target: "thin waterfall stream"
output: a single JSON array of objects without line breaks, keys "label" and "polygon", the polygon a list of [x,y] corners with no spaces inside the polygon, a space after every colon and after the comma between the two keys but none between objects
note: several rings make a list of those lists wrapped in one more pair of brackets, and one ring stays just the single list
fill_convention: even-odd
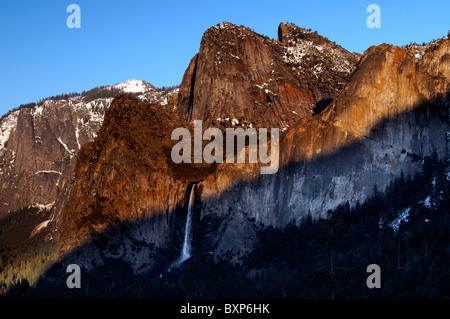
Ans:
[{"label": "thin waterfall stream", "polygon": [[184,238],[182,250],[180,257],[175,261],[169,269],[176,267],[182,264],[186,260],[191,257],[191,240],[192,236],[191,232],[192,222],[192,214],[195,196],[194,194],[196,185],[194,184],[191,189],[189,199],[187,216],[186,220]]}]

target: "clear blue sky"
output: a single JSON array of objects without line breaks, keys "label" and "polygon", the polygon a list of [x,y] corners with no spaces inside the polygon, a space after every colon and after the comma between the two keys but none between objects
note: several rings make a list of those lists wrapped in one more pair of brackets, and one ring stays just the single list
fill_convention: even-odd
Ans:
[{"label": "clear blue sky", "polygon": [[[156,86],[168,86],[180,83],[184,72],[192,56],[197,53],[202,35],[207,28],[224,21],[249,27],[260,33],[276,39],[278,23],[291,22],[299,26],[315,30],[349,50],[363,53],[369,46],[384,43],[400,45],[415,41],[421,43],[446,35],[450,27],[450,0],[422,0],[418,1],[390,0],[342,0],[306,1],[300,0],[260,1],[234,0],[174,1],[130,0],[126,1],[66,0],[1,0],[0,5],[0,115],[21,104],[32,102],[51,95],[87,90],[96,86],[114,84],[132,78],[144,79]],[[365,10],[370,3],[377,3],[381,9],[381,29],[370,29],[365,25],[368,14]],[[81,7],[81,29],[69,29],[66,25],[67,14],[66,9],[73,2]]]}]

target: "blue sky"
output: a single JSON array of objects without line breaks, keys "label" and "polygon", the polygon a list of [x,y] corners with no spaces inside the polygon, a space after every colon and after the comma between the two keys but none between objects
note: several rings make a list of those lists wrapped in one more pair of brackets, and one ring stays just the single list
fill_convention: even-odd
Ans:
[{"label": "blue sky", "polygon": [[[51,95],[87,90],[97,86],[113,84],[132,78],[145,80],[158,87],[179,84],[191,58],[198,51],[202,35],[207,28],[224,21],[249,27],[260,33],[276,39],[278,23],[291,22],[299,26],[315,30],[349,50],[363,53],[369,46],[384,43],[403,45],[414,41],[421,43],[446,35],[450,27],[450,0],[402,1],[370,0],[316,1],[308,0],[256,1],[238,0],[172,1],[132,0],[124,1],[68,0],[41,1],[15,0],[1,0],[0,5],[0,115],[21,104],[32,102]],[[81,29],[69,29],[66,25],[67,14],[66,9],[73,2],[81,7]],[[367,14],[366,9],[373,2],[381,7],[381,29],[369,29],[366,25]]]}]

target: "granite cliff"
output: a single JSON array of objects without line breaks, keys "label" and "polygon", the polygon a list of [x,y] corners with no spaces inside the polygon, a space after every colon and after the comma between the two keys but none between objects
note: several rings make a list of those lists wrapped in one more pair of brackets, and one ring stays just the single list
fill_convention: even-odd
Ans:
[{"label": "granite cliff", "polygon": [[[286,132],[281,141],[280,158],[280,169],[277,174],[260,176],[258,165],[242,164],[221,164],[215,172],[199,185],[201,192],[201,218],[205,229],[211,226],[220,231],[210,244],[218,255],[231,251],[246,255],[255,240],[255,222],[282,228],[290,222],[297,223],[309,214],[315,218],[327,216],[327,212],[346,202],[353,206],[366,200],[373,192],[375,185],[382,190],[403,172],[406,176],[413,175],[420,170],[423,159],[435,153],[443,160],[448,159],[449,123],[450,57],[449,53],[450,39],[443,39],[428,49],[420,60],[416,60],[414,55],[406,49],[386,44],[369,48],[365,53],[347,85],[334,102],[319,115],[301,119]],[[219,225],[212,223],[219,215]]]},{"label": "granite cliff", "polygon": [[[208,29],[203,36],[198,54],[193,57],[183,77],[180,88],[156,96],[153,87],[146,86],[148,92],[132,97],[123,95],[89,104],[77,104],[75,100],[46,102],[45,106],[19,110],[3,119],[2,128],[11,126],[7,143],[2,140],[1,213],[5,214],[27,206],[52,207],[52,216],[49,225],[58,243],[59,256],[67,263],[75,262],[88,269],[106,263],[111,259],[125,261],[137,274],[168,266],[180,251],[187,205],[192,184],[196,183],[193,212],[193,253],[211,252],[216,259],[226,258],[237,264],[252,250],[257,240],[257,231],[268,226],[282,228],[290,223],[297,224],[306,216],[327,217],[328,211],[348,202],[351,207],[366,201],[375,188],[383,189],[402,173],[409,177],[420,171],[425,157],[435,154],[444,161],[448,160],[450,84],[450,41],[447,37],[430,44],[418,54],[410,48],[384,44],[368,48],[362,56],[348,51],[314,32],[285,23],[279,25],[277,42],[244,27],[223,23]],[[203,127],[279,128],[283,132],[280,142],[280,169],[275,175],[260,175],[260,164],[174,164],[170,157],[172,145],[171,134],[175,128],[184,127],[192,131],[193,120],[203,120]]]},{"label": "granite cliff", "polygon": [[359,55],[351,53],[321,36],[290,24],[280,24],[279,31],[281,41],[272,40],[245,27],[225,22],[208,29],[202,37],[199,53],[194,56],[183,77],[176,107],[176,114],[189,121],[201,120],[208,126],[229,127],[233,126],[233,120],[243,127],[278,127],[284,130],[301,118],[310,116],[337,96],[353,71],[359,59]]}]

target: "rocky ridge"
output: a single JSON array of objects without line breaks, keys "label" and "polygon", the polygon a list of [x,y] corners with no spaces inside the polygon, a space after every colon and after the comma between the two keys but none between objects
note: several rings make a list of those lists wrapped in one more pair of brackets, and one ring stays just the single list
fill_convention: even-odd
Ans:
[{"label": "rocky ridge", "polygon": [[[105,121],[95,141],[86,144],[80,149],[75,174],[75,180],[69,201],[64,209],[61,225],[60,247],[63,252],[68,251],[110,227],[121,222],[131,222],[135,220],[142,220],[140,232],[140,237],[155,244],[165,240],[168,230],[166,221],[170,219],[170,213],[174,211],[178,205],[184,204],[185,194],[189,181],[179,177],[171,170],[170,151],[172,146],[171,133],[176,127],[185,127],[189,125],[176,118],[169,112],[158,106],[132,98],[122,96],[114,99],[105,116]],[[160,219],[162,223],[146,224],[144,219]]]},{"label": "rocky ridge", "polygon": [[[301,119],[285,133],[281,141],[280,158],[280,171],[275,175],[259,176],[259,165],[243,164],[221,164],[215,172],[199,185],[201,192],[201,218],[205,221],[204,226],[208,227],[208,221],[221,216],[223,221],[218,228],[223,230],[212,245],[216,247],[215,254],[222,255],[228,251],[239,252],[244,256],[251,248],[255,233],[252,220],[262,224],[283,227],[290,222],[297,223],[310,213],[314,218],[327,216],[327,211],[347,202],[352,206],[365,201],[373,193],[374,185],[382,190],[396,177],[403,172],[406,176],[413,175],[420,169],[423,158],[435,153],[443,160],[448,159],[450,87],[450,40],[444,39],[440,44],[427,52],[417,64],[414,55],[406,49],[386,44],[370,48],[366,51],[350,81],[336,100],[320,115]],[[229,238],[244,238],[232,242]]]},{"label": "rocky ridge", "polygon": [[[282,36],[283,41],[277,41],[258,34],[248,28],[225,22],[208,29],[204,34],[201,41],[199,53],[193,58],[184,75],[176,107],[176,113],[187,121],[202,120],[206,126],[231,127],[236,122],[245,127],[277,127],[284,130],[301,118],[313,115],[316,107],[322,108],[336,96],[353,71],[359,58],[358,54],[353,54],[319,36],[303,39],[304,29],[289,25],[289,30],[282,24],[279,32]],[[323,63],[324,74],[312,76],[297,71],[308,66],[313,58],[318,68]],[[298,48],[307,46],[316,48],[314,52],[310,50],[307,56],[303,54],[290,54],[295,44]],[[341,70],[338,78],[331,77],[329,72],[336,72],[335,68]],[[323,53],[318,49],[323,44]]]},{"label": "rocky ridge", "polygon": [[138,80],[130,80],[116,85],[97,88],[79,95],[56,99],[47,99],[33,106],[13,110],[3,117],[0,124],[0,216],[31,206],[40,207],[45,207],[54,211],[51,225],[56,231],[62,210],[68,199],[73,180],[77,154],[81,146],[90,141],[94,140],[103,122],[104,115],[113,100],[113,96],[122,93],[130,93],[142,100],[148,100],[163,107],[170,107],[177,92],[177,88],[166,90],[155,89],[150,83]]},{"label": "rocky ridge", "polygon": [[[303,114],[285,133],[281,141],[279,173],[261,177],[258,164],[221,164],[197,186],[199,223],[202,235],[197,240],[217,257],[232,254],[235,262],[251,250],[256,238],[256,225],[283,227],[290,222],[299,223],[308,213],[315,217],[326,217],[327,211],[348,201],[351,206],[363,201],[372,194],[375,183],[381,189],[402,173],[410,176],[420,169],[420,160],[435,151],[444,159],[448,153],[448,95],[449,87],[448,40],[444,40],[441,44],[428,51],[417,64],[414,54],[403,48],[385,44],[369,48],[364,54],[346,86],[326,109],[317,116]],[[270,55],[264,41],[271,41],[229,24],[222,24],[208,30],[203,37],[199,54],[192,61],[185,74],[175,106],[175,113],[180,114],[187,121],[200,118],[214,126],[214,119],[224,100],[215,87],[227,86],[229,82],[229,67],[242,58],[233,57],[236,50],[227,53],[227,58],[218,59],[215,40],[223,34],[245,39],[240,45],[256,45],[263,53],[258,56]],[[163,170],[164,189],[175,188],[178,195],[160,208],[151,206],[139,212],[144,200],[131,196],[126,205],[136,205],[131,209],[119,208],[114,189],[124,183],[112,182],[97,184],[95,194],[105,193],[103,201],[95,197],[91,207],[106,204],[99,211],[122,211],[127,218],[151,216],[162,210],[170,215],[176,205],[185,202],[187,182],[176,178],[168,165]],[[110,150],[116,149],[120,139],[115,137],[105,128],[114,144],[96,144],[96,156],[90,150],[80,161],[85,167],[103,153],[103,164],[92,172],[88,167],[80,177],[80,185],[95,183],[91,176],[116,176],[107,169],[106,163],[117,161],[118,156]],[[164,236],[172,226],[167,218],[160,226],[165,230],[147,234],[147,243],[163,247],[172,241]],[[86,194],[81,191],[79,185],[71,197],[76,204],[67,206],[68,217],[83,209],[78,207]],[[265,124],[283,124],[280,117],[265,116]],[[242,72],[241,77],[231,77],[236,81],[252,85],[252,80],[245,78],[247,73]],[[283,68],[296,82],[297,76],[303,81],[313,81]],[[180,121],[168,114],[161,123]],[[134,189],[139,186],[129,178],[125,185]],[[253,117],[240,117],[237,123],[244,123]],[[161,204],[162,191],[155,195],[156,202]],[[133,154],[133,150],[125,149],[122,156]],[[246,92],[243,100],[253,96],[251,90]],[[213,64],[214,75],[212,87],[210,68]],[[111,223],[100,223],[97,232]],[[130,127],[140,127],[148,125],[145,121]],[[151,171],[150,179],[159,174],[156,169]],[[74,247],[79,242],[76,238],[68,247]],[[118,130],[122,130],[120,121],[115,121]],[[145,115],[134,116],[138,122]],[[293,40],[284,35],[284,41]],[[257,112],[258,106],[248,112]],[[232,118],[237,114],[225,113]],[[247,70],[241,64],[240,71]],[[73,229],[69,222],[68,230]],[[187,100],[188,106],[183,108]]]},{"label": "rocky ridge", "polygon": [[[385,44],[369,48],[361,58],[310,31],[286,23],[279,26],[279,42],[257,34],[247,28],[224,23],[206,30],[198,52],[186,70],[181,86],[155,97],[153,89],[146,93],[136,92],[137,99],[122,96],[104,101],[100,98],[79,107],[81,113],[63,102],[41,110],[19,110],[16,127],[10,130],[5,156],[3,190],[24,185],[20,191],[29,193],[17,207],[37,203],[45,207],[54,201],[57,208],[50,223],[58,230],[61,255],[93,239],[106,242],[107,250],[96,244],[87,246],[79,259],[88,268],[108,257],[127,259],[137,273],[151,269],[157,249],[171,248],[180,236],[177,219],[185,209],[187,191],[193,182],[198,183],[196,194],[196,243],[219,257],[234,253],[234,263],[251,250],[256,239],[256,228],[266,226],[285,227],[289,222],[298,223],[304,216],[326,217],[328,211],[347,201],[352,205],[365,200],[372,192],[375,184],[381,189],[402,172],[409,175],[419,170],[424,157],[435,151],[441,159],[448,157],[449,119],[449,39],[444,39],[427,50],[420,59],[408,49]],[[175,164],[170,160],[171,132],[175,127],[189,127],[194,119],[202,119],[205,126],[281,127],[285,132],[281,141],[279,173],[261,177],[258,164],[226,164],[203,167]],[[11,113],[3,122],[5,137],[16,118]],[[83,124],[90,123],[84,136],[78,122],[86,108],[88,116]],[[48,141],[43,152],[35,136]],[[29,175],[45,178],[28,184]],[[112,237],[101,237],[111,229],[118,229]],[[39,186],[44,184],[49,194],[39,193]],[[31,154],[38,164],[29,162],[25,154]],[[94,116],[96,108],[106,116]],[[22,136],[28,136],[23,145],[18,142]],[[5,203],[12,196],[4,191]],[[159,100],[159,106],[146,102]],[[136,246],[151,248],[137,251]],[[55,124],[56,117],[66,119]],[[41,164],[39,158],[49,158]]]}]

